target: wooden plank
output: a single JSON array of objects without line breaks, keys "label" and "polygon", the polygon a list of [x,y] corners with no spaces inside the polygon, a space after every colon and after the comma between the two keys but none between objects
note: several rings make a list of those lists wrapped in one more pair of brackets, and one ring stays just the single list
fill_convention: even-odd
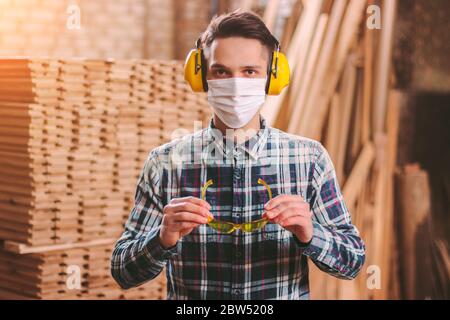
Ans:
[{"label": "wooden plank", "polygon": [[343,189],[342,193],[346,203],[348,206],[353,207],[355,203],[363,184],[364,185],[367,181],[367,178],[372,164],[374,159],[375,153],[375,149],[373,143],[369,142],[363,148],[360,155],[353,168],[351,173],[345,183]]},{"label": "wooden plank", "polygon": [[[319,57],[317,60],[317,68],[314,73],[314,77],[310,90],[304,92],[300,100],[296,100],[296,104],[301,104],[301,108],[306,111],[307,104],[305,105],[308,101],[306,94],[316,94],[320,89],[323,84],[323,80],[328,66],[328,62],[331,56],[334,44],[339,30],[339,26],[347,4],[347,0],[336,0],[333,5],[326,32],[326,35],[321,48]],[[302,134],[302,130],[299,127],[302,120],[299,115],[293,115],[288,127],[288,132]],[[299,110],[297,113],[301,113]]]},{"label": "wooden plank", "polygon": [[[291,113],[290,119],[300,119],[304,105],[304,99],[310,87],[317,65],[317,61],[328,21],[329,15],[324,13],[320,15],[314,37],[305,67],[305,71],[301,70],[294,75],[293,84],[289,98],[289,102]],[[288,130],[292,130],[289,122],[288,127],[287,125]]]},{"label": "wooden plank", "polygon": [[412,165],[406,165],[396,178],[396,186],[398,202],[399,224],[399,238],[402,251],[400,269],[401,280],[404,298],[409,299],[417,299],[420,293],[416,290],[419,276],[417,267],[420,263],[422,256],[417,249],[422,241],[429,241],[422,236],[418,236],[418,229],[424,224],[429,217],[431,203],[428,176],[427,172],[421,169],[417,163]]},{"label": "wooden plank", "polygon": [[363,74],[362,69],[358,67],[357,73],[356,90],[355,104],[353,114],[353,125],[350,132],[350,137],[349,148],[347,153],[346,160],[347,166],[353,166],[356,157],[364,143],[362,143],[363,110]]},{"label": "wooden plank", "polygon": [[337,84],[344,66],[347,55],[354,41],[362,19],[365,5],[365,0],[351,0],[349,5],[345,13],[340,31],[339,38],[336,43],[336,48],[332,59],[328,56],[325,63],[325,67],[329,74],[325,76],[325,69],[323,72],[323,77],[319,76],[316,85],[309,96],[306,104],[305,113],[301,120],[301,125],[297,127],[302,131],[297,134],[302,134],[308,137],[316,138],[320,135],[329,103]]},{"label": "wooden plank", "polygon": [[282,33],[281,45],[282,49],[287,48],[288,48],[291,42],[292,36],[293,34],[298,21],[299,21],[303,10],[303,7],[302,0],[295,0],[292,6],[291,14],[290,15],[287,19],[284,28],[283,35]]},{"label": "wooden plank", "polygon": [[268,28],[273,34],[276,21],[278,10],[280,0],[268,0],[265,11],[264,10],[263,20],[267,28]]},{"label": "wooden plank", "polygon": [[403,101],[403,96],[401,92],[396,90],[391,90],[388,99],[387,131],[386,160],[385,164],[386,172],[386,186],[385,190],[386,196],[384,204],[384,223],[383,242],[379,244],[381,248],[379,253],[382,260],[381,267],[383,271],[382,276],[382,287],[385,290],[375,292],[375,297],[380,298],[391,299],[390,292],[388,289],[392,279],[396,279],[393,270],[392,264],[394,257],[393,244],[399,243],[395,240],[394,221],[394,175],[397,158],[398,139],[400,108]]},{"label": "wooden plank", "polygon": [[397,5],[397,0],[383,0],[382,13],[383,21],[378,52],[377,54],[375,82],[373,107],[373,125],[374,134],[376,134],[383,131],[385,127],[385,112],[388,95],[389,79],[392,51],[392,46]]},{"label": "wooden plank", "polygon": [[56,251],[95,246],[109,244],[113,244],[116,239],[108,238],[110,239],[101,239],[85,242],[72,243],[52,245],[40,246],[29,246],[19,243],[12,241],[4,241],[3,248],[7,251],[19,254],[23,254],[38,253]]},{"label": "wooden plank", "polygon": [[349,139],[348,135],[349,131],[352,109],[355,95],[355,89],[357,73],[355,64],[356,56],[355,54],[351,54],[348,59],[348,60],[345,72],[343,76],[342,97],[341,119],[337,153],[336,164],[336,172],[338,179],[341,183],[345,183],[344,168],[345,157]]},{"label": "wooden plank", "polygon": [[[363,96],[362,119],[362,124],[361,133],[362,143],[364,144],[370,140],[371,136],[371,114],[373,83],[373,79],[374,43],[375,31],[368,28],[364,28],[364,83]],[[374,4],[374,0],[368,0],[368,6]]]},{"label": "wooden plank", "polygon": [[[316,25],[317,21],[323,1],[324,0],[306,0],[304,3],[304,10],[301,17],[294,34],[292,41],[286,54],[290,67],[292,76],[295,74],[296,70],[301,70],[302,65],[297,65],[299,61],[304,63],[304,58],[309,50],[310,42],[306,40],[311,39],[312,33]],[[281,108],[282,103],[286,96],[288,90],[285,89],[279,96],[268,96],[265,103],[262,108],[261,112],[269,125],[273,125],[277,118]]]},{"label": "wooden plank", "polygon": [[335,93],[332,99],[330,109],[329,119],[325,144],[325,146],[333,162],[333,164],[337,164],[339,141],[339,125],[341,121],[342,112],[341,111],[341,97],[339,93]]}]

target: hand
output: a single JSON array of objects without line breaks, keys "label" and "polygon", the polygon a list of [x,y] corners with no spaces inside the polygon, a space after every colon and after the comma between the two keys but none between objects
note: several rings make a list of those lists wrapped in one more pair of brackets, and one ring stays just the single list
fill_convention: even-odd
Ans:
[{"label": "hand", "polygon": [[300,195],[279,195],[268,202],[264,207],[265,211],[264,216],[268,218],[272,222],[276,223],[296,235],[299,240],[304,243],[308,243],[312,238],[313,233],[312,216],[309,205]]},{"label": "hand", "polygon": [[205,201],[201,199],[193,197],[185,197],[181,198],[174,198],[163,208],[163,216],[159,239],[163,248],[168,248],[174,246],[180,238],[190,233],[194,228],[199,226],[208,222],[208,217],[213,217],[210,212],[211,206]]}]

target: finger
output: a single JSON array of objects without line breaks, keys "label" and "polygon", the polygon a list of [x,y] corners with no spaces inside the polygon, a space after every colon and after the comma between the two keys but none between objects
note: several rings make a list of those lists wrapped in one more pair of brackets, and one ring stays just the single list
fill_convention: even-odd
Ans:
[{"label": "finger", "polygon": [[299,195],[290,195],[282,194],[284,195],[279,195],[267,202],[264,207],[265,207],[265,209],[269,210],[275,207],[284,202],[291,201],[304,201],[303,198]]},{"label": "finger", "polygon": [[206,201],[202,199],[196,197],[190,196],[186,196],[188,197],[173,198],[171,201],[173,204],[185,202],[189,202],[197,205],[202,206],[208,209],[209,210],[211,209],[211,205]]},{"label": "finger", "polygon": [[173,211],[174,212],[178,212],[185,211],[195,213],[199,215],[201,215],[205,217],[212,216],[209,210],[202,206],[200,206],[190,202],[181,202],[171,206]]},{"label": "finger", "polygon": [[173,221],[174,223],[185,222],[192,222],[200,224],[204,224],[208,222],[208,220],[206,217],[190,212],[178,212],[173,215]]},{"label": "finger", "polygon": [[291,217],[297,215],[299,215],[299,210],[296,208],[292,208],[285,210],[276,216],[275,218],[271,219],[273,222],[278,223]]},{"label": "finger", "polygon": [[294,216],[297,216],[302,217],[307,219],[311,219],[312,217],[312,213],[309,211],[304,210],[290,209],[292,210],[287,210],[285,211],[276,218],[273,221],[276,223],[284,223],[282,222]]},{"label": "finger", "polygon": [[266,216],[270,219],[274,219],[280,215],[283,212],[287,210],[295,209],[299,211],[303,209],[303,207],[301,203],[297,201],[291,201],[289,202],[285,202],[281,203],[275,207],[271,208],[273,209],[266,210]]},{"label": "finger", "polygon": [[279,223],[278,224],[283,227],[287,227],[296,225],[301,226],[306,226],[310,224],[311,224],[311,219],[303,216],[292,216],[284,220]]}]

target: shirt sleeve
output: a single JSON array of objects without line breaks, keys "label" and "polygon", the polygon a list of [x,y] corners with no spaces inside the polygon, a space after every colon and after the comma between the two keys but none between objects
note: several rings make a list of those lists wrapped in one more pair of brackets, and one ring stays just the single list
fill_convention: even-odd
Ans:
[{"label": "shirt sleeve", "polygon": [[138,180],[135,196],[135,202],[122,235],[115,245],[111,259],[111,273],[116,282],[123,288],[126,289],[140,285],[145,282],[154,278],[159,275],[166,264],[169,258],[177,253],[177,246],[165,249],[160,245],[159,238],[159,232],[162,219],[162,214],[163,206],[160,194],[161,171],[162,169],[154,152],[151,152],[145,163]]},{"label": "shirt sleeve", "polygon": [[302,243],[295,237],[297,244],[304,250],[303,253],[308,256],[316,265],[320,269],[336,277],[346,279],[354,279],[362,268],[365,258],[365,246],[356,227],[352,224],[350,214],[344,201],[336,176],[335,170],[330,157],[323,145],[319,143],[314,171],[314,191],[310,202],[313,215],[313,236],[310,242],[306,244]]}]

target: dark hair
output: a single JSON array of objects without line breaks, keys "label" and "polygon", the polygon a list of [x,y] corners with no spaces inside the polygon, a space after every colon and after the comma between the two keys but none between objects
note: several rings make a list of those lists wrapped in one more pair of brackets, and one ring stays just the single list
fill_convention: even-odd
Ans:
[{"label": "dark hair", "polygon": [[252,12],[239,9],[232,12],[213,17],[205,32],[201,35],[200,40],[201,48],[210,47],[212,43],[216,38],[241,37],[259,40],[263,45],[267,47],[269,54],[276,49],[278,42],[276,38],[271,33],[261,18],[256,14]]}]

